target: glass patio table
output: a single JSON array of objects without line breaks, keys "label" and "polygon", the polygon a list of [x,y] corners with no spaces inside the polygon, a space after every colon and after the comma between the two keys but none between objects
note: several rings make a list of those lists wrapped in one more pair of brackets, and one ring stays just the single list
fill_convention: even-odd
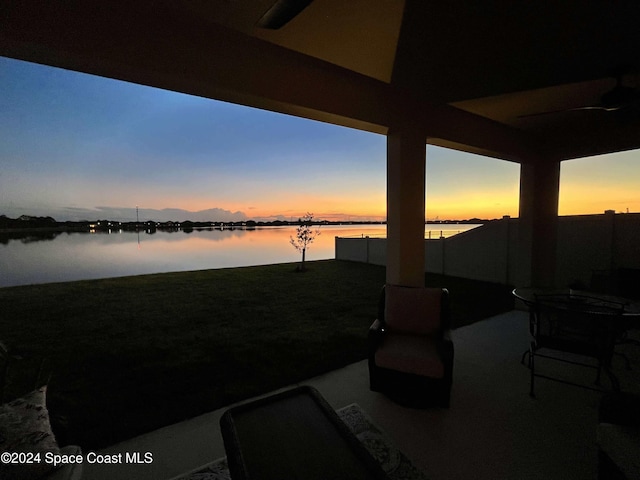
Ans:
[{"label": "glass patio table", "polygon": [[515,288],[512,293],[517,298],[524,302],[528,307],[540,303],[568,311],[601,316],[606,321],[619,321],[626,324],[640,327],[640,302],[616,296],[566,288],[562,289],[534,288]]}]

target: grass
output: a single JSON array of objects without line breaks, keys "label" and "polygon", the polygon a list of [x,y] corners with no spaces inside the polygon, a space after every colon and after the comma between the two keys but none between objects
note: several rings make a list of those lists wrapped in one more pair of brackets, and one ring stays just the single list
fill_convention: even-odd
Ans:
[{"label": "grass", "polygon": [[[22,351],[27,359],[46,358],[51,376],[48,382],[48,402],[55,431],[61,444],[75,443],[87,450],[101,448],[137,435],[329,371],[365,358],[367,329],[376,316],[378,296],[385,279],[385,267],[331,260],[308,263],[307,272],[295,272],[296,264],[289,264],[137,276],[98,280],[4,288],[0,289],[0,340]],[[454,328],[513,308],[507,286],[427,274],[427,285],[450,288]],[[7,393],[18,395],[20,372],[36,366],[27,360],[15,364]]]}]

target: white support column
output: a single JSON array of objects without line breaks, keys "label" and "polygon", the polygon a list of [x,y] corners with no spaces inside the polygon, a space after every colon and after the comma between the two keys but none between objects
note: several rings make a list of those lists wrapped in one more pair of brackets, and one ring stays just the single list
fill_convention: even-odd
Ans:
[{"label": "white support column", "polygon": [[410,286],[424,286],[425,246],[424,236],[425,218],[426,137],[421,129],[406,127],[401,129],[390,129],[387,138],[387,255],[386,282],[390,284]]},{"label": "white support column", "polygon": [[560,161],[547,161],[534,164],[526,163],[521,164],[519,231],[519,254],[521,269],[516,281],[519,286],[549,287],[555,287],[555,279],[557,256],[557,237]]}]

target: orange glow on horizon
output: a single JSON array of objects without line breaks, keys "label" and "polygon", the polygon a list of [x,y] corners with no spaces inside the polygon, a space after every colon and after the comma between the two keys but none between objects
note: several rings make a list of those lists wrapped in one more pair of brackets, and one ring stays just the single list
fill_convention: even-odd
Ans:
[{"label": "orange glow on horizon", "polygon": [[[149,201],[155,203],[145,207],[162,209],[169,206],[195,212],[216,207],[232,213],[241,212],[246,219],[285,220],[294,220],[311,211],[318,220],[341,221],[386,221],[386,191],[378,185],[370,191],[362,188],[348,190],[343,184],[339,187],[330,183],[320,186],[310,183],[309,192],[278,189],[267,192],[264,186],[255,185],[255,189],[241,188],[230,198],[217,198],[215,194],[223,195],[214,188],[211,196],[205,197],[194,195],[188,198],[150,195]],[[638,174],[638,151],[562,162],[558,215],[602,214],[606,209],[618,212],[640,212],[640,202]],[[431,184],[427,189],[425,218],[431,220],[438,218],[442,220],[461,220],[473,218],[492,219],[508,215],[514,218],[519,217],[519,190],[518,173],[510,170],[506,179],[483,178],[463,179],[459,170],[454,172],[446,170],[448,177],[432,176]]]},{"label": "orange glow on horizon", "polygon": [[640,151],[636,150],[563,162],[561,166],[561,176],[559,202],[559,215],[601,214],[606,210],[613,210],[617,212],[640,212],[640,196],[638,192],[640,188]]},{"label": "orange glow on horizon", "polygon": [[509,195],[504,193],[493,195],[489,192],[483,191],[469,191],[455,198],[427,198],[426,210],[427,218],[431,220],[437,217],[442,220],[448,219],[455,220],[462,220],[474,218],[487,219],[499,219],[506,215],[513,217],[517,217],[519,213],[519,205],[517,196]]},{"label": "orange glow on horizon", "polygon": [[607,210],[613,210],[617,212],[640,212],[640,199],[637,191],[630,187],[622,186],[614,187],[607,185],[599,186],[595,185],[576,184],[572,183],[561,186],[559,204],[559,215],[571,215],[600,214]]},{"label": "orange glow on horizon", "polygon": [[[273,219],[296,220],[311,211],[317,220],[340,221],[386,221],[386,200],[373,202],[369,199],[349,198],[345,197],[335,199],[297,198],[290,202],[282,201],[258,205],[251,205],[236,203],[210,202],[200,199],[196,201],[182,202],[176,207],[195,212],[215,207],[226,210],[232,213],[242,212],[247,219]],[[620,212],[640,212],[640,197],[633,187],[621,185],[617,187],[569,182],[562,182],[560,190],[559,215],[600,214],[610,209]],[[478,191],[469,191],[463,195],[455,198],[427,198],[425,218],[430,220],[439,219],[463,220],[472,218],[491,219],[498,219],[506,215],[516,218],[519,214],[518,198],[511,195],[494,195],[490,192]],[[158,206],[146,205],[145,208],[154,208],[163,209],[167,204]]]}]

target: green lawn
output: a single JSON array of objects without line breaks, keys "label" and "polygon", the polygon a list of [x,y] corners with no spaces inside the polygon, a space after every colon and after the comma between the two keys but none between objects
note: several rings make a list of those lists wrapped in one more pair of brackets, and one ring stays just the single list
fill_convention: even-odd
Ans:
[{"label": "green lawn", "polygon": [[[291,264],[174,273],[7,288],[0,289],[0,340],[24,353],[27,360],[17,363],[11,374],[6,396],[16,395],[24,386],[17,381],[28,376],[26,370],[35,366],[35,359],[47,358],[50,373],[48,400],[59,443],[76,443],[87,449],[95,449],[322,373],[365,358],[367,329],[376,315],[379,292],[385,278],[385,267],[330,260],[308,263],[308,271],[299,274]],[[455,328],[512,308],[509,287],[449,277],[426,275],[427,285],[449,287]]]}]

